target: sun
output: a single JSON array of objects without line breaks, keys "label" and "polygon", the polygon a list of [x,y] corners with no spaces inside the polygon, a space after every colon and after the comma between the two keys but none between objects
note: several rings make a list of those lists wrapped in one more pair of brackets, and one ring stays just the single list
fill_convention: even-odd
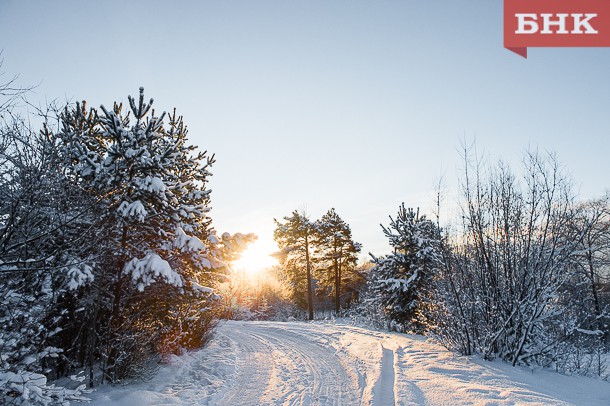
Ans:
[{"label": "sun", "polygon": [[239,272],[243,272],[251,276],[259,274],[263,270],[278,264],[277,259],[272,256],[272,254],[278,251],[278,247],[273,240],[266,240],[259,237],[256,241],[249,246],[242,254],[240,258],[232,263],[232,270]]}]

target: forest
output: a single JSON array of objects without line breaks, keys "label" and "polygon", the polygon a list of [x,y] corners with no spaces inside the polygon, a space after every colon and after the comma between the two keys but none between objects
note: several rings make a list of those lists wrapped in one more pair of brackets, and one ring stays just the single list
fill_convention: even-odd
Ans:
[{"label": "forest", "polygon": [[366,254],[334,207],[316,220],[298,209],[274,220],[278,262],[257,285],[231,270],[231,264],[257,236],[250,233],[220,233],[214,228],[210,212],[212,195],[207,187],[216,156],[189,144],[187,127],[178,112],[155,111],[153,99],[146,100],[143,89],[125,105],[91,107],[84,101],[38,111],[35,118],[20,115],[16,106],[26,89],[13,88],[11,81],[0,88],[0,397],[15,404],[50,404],[80,399],[87,387],[125,382],[131,377],[151,375],[166,356],[205,346],[220,319],[261,320],[312,320],[318,318],[344,318],[360,324],[431,337],[456,353],[503,360],[513,365],[541,365],[565,373],[608,377],[607,363],[610,340],[610,196],[581,202],[571,187],[572,181],[554,153],[526,152],[520,169],[479,157],[472,148],[464,148],[457,211],[446,216],[442,189],[438,188],[436,209],[427,215],[404,202],[379,229],[391,247],[385,255]]}]

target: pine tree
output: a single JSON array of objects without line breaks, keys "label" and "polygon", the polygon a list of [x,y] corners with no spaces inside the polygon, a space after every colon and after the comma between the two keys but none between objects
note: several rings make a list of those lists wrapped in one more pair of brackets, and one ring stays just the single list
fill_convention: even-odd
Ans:
[{"label": "pine tree", "polygon": [[357,256],[361,249],[361,245],[353,241],[350,227],[336,212],[333,207],[315,223],[316,235],[315,241],[316,251],[320,263],[318,275],[318,287],[329,292],[334,297],[335,313],[340,312],[343,287],[361,277],[354,270],[357,260]]},{"label": "pine tree", "polygon": [[378,258],[373,257],[374,267],[371,272],[371,278],[369,283],[372,294],[388,315],[390,319],[404,327],[408,325],[417,331],[421,331],[425,328],[426,320],[425,310],[427,290],[430,284],[442,263],[441,243],[439,230],[436,224],[412,209],[406,209],[404,203],[400,206],[396,219],[390,218],[390,227],[381,226],[394,252]]},{"label": "pine tree", "polygon": [[3,327],[0,331],[0,399],[36,404],[62,403],[66,396],[77,396],[80,390],[57,390],[46,384],[47,380],[66,376],[78,368],[89,367],[89,385],[94,384],[94,367],[102,370],[104,378],[115,382],[129,375],[141,375],[147,364],[165,354],[201,346],[209,338],[216,319],[217,298],[212,288],[227,265],[256,236],[225,233],[218,237],[208,216],[210,191],[206,187],[214,158],[186,144],[187,129],[177,113],[156,115],[140,91],[139,100],[130,98],[128,112],[115,103],[113,109],[87,110],[85,102],[67,108],[58,116],[59,129],[46,122],[41,133],[36,133],[16,117],[0,123],[0,323]]},{"label": "pine tree", "polygon": [[278,245],[281,251],[279,258],[281,263],[286,271],[290,274],[290,280],[296,297],[302,297],[304,289],[304,284],[306,284],[308,317],[312,321],[314,317],[313,306],[313,302],[312,259],[311,255],[315,231],[314,223],[310,221],[306,215],[295,210],[292,215],[284,218],[284,224],[274,219],[276,226],[274,233],[274,238]]},{"label": "pine tree", "polygon": [[[209,216],[210,191],[206,187],[214,157],[187,144],[187,128],[177,113],[155,115],[151,100],[146,104],[142,87],[137,101],[130,97],[127,112],[116,102],[110,111],[101,105],[101,113],[95,109],[87,110],[84,102],[73,109],[67,108],[61,118],[62,127],[56,135],[67,157],[67,175],[97,203],[98,213],[94,226],[98,245],[96,261],[90,263],[96,282],[97,293],[92,295],[96,299],[87,301],[87,317],[90,322],[90,329],[82,341],[89,342],[87,351],[90,355],[102,348],[102,363],[107,379],[116,380],[132,372],[133,366],[155,351],[156,341],[163,337],[182,337],[182,344],[188,345],[194,334],[204,335],[194,324],[204,329],[209,327],[211,316],[202,310],[212,297],[212,271],[223,267],[221,242],[211,227]],[[105,343],[96,343],[97,338]]]}]

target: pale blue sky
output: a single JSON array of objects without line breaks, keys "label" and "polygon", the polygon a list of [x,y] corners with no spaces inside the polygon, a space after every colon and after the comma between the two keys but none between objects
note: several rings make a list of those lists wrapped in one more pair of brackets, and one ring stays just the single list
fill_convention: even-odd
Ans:
[{"label": "pale blue sky", "polygon": [[315,218],[333,206],[351,225],[356,239],[365,244],[364,252],[382,253],[388,247],[379,227],[403,200],[409,206],[431,207],[430,196],[435,178],[445,169],[448,186],[454,186],[460,164],[458,149],[462,138],[476,141],[490,156],[517,163],[528,146],[555,151],[572,175],[582,196],[601,195],[608,187],[610,136],[610,49],[531,49],[528,61],[502,48],[502,2],[498,0],[458,1],[247,1],[117,2],[0,0],[0,46],[4,51],[4,72],[19,75],[21,84],[41,83],[30,98],[36,102],[54,99],[86,100],[96,105],[124,99],[144,85],[147,97],[155,97],[157,110],[177,107],[189,126],[191,142],[218,155],[211,184],[214,222],[220,231],[257,232],[263,240],[271,240],[272,218],[287,215],[294,209],[305,208]]}]

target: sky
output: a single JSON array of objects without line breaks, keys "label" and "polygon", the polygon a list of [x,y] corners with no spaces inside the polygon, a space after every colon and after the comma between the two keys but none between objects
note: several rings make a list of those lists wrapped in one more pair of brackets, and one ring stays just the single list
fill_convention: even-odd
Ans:
[{"label": "sky", "polygon": [[18,84],[37,85],[29,97],[31,103],[43,105],[51,100],[68,101],[87,100],[90,105],[111,105],[144,87],[146,97],[154,97],[157,110],[177,109],[184,117],[192,143],[216,155],[212,181],[212,218],[218,231],[258,233],[260,251],[272,251],[273,219],[289,215],[294,210],[305,210],[314,220],[333,207],[351,226],[355,240],[364,244],[363,253],[382,254],[390,250],[379,223],[386,224],[402,202],[431,213],[435,184],[443,173],[447,192],[446,206],[455,205],[455,191],[461,171],[460,145],[475,141],[481,154],[518,166],[525,150],[554,151],[571,176],[580,199],[599,196],[608,189],[610,138],[610,48],[531,48],[527,60],[503,48],[501,0],[369,1],[348,0],[242,1],[56,1],[0,0],[0,47],[3,51],[3,78],[19,75]]}]

